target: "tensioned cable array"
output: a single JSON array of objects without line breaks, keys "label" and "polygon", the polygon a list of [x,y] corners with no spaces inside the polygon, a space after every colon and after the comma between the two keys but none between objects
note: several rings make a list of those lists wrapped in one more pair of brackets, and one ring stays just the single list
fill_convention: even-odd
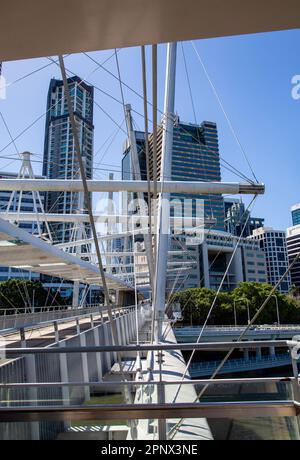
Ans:
[{"label": "tensioned cable array", "polygon": [[[220,160],[226,164],[223,167],[233,173],[250,182],[252,182],[248,178],[225,160],[220,155]],[[20,133],[8,144],[0,150],[0,154],[4,150],[27,131],[49,111],[47,111],[44,113]],[[93,74],[100,66],[103,70],[107,70],[110,74],[114,75],[114,78],[118,79],[118,77],[113,74],[102,65],[113,57],[117,55],[117,50],[115,50],[114,54],[108,57],[103,63],[99,63],[95,60],[90,57],[97,65],[97,68],[93,69],[89,75]],[[123,123],[119,123],[114,120],[102,106],[95,101],[95,105],[118,127],[118,130],[121,130],[125,133],[121,126]],[[123,105],[123,102],[106,92],[101,89],[95,85],[87,81],[87,78],[82,79],[80,83],[84,81],[88,84],[92,84],[96,90],[100,91],[117,102]],[[138,92],[125,83],[120,79],[120,83],[128,88],[141,98],[144,98]],[[51,58],[47,58],[53,63],[57,65],[57,61]],[[144,117],[144,115],[138,112],[133,109],[133,111],[142,117]],[[55,107],[59,102],[58,100],[49,110]],[[155,107],[153,107],[153,118],[156,113]],[[66,70],[73,75],[77,75],[75,73],[67,69]],[[210,151],[215,155],[215,153],[206,147],[206,149]],[[155,90],[152,95],[155,97]],[[161,114],[162,110],[157,109]],[[153,60],[153,64],[155,65],[155,60]],[[153,119],[153,124],[157,125],[154,121]],[[155,144],[154,146],[154,155],[155,153]],[[150,102],[146,102],[153,106]],[[154,133],[155,135],[156,130],[155,128]],[[155,138],[152,140],[155,141]]]},{"label": "tensioned cable array", "polygon": [[[63,96],[59,99],[52,105],[50,107],[46,112],[44,112],[32,122],[18,134],[18,135],[14,137],[13,141],[11,141],[3,147],[0,151],[0,153],[1,153],[12,144],[33,126],[49,112],[54,108],[56,107],[58,103],[62,101],[63,97]],[[87,76],[87,77],[80,80],[80,83],[87,82],[86,78],[87,78],[96,71],[99,67],[98,65],[98,67],[92,70]],[[48,59],[59,67],[59,64],[55,60],[51,58],[46,58]],[[114,56],[114,53],[113,55],[106,59],[104,62],[106,62]],[[72,72],[73,75],[77,75],[76,74]]]},{"label": "tensioned cable array", "polygon": [[219,95],[214,84],[211,79],[206,68],[194,43],[195,42],[191,42],[192,46],[201,65],[203,69],[209,83],[212,89],[221,109],[225,117],[231,131],[249,167],[253,176],[255,181],[258,182],[258,180],[256,176],[248,158],[239,138],[226,111]]},{"label": "tensioned cable array", "polygon": [[[244,216],[248,216],[248,211],[250,211],[250,203],[247,208],[246,207],[243,213],[239,218],[237,224],[239,224],[243,222]],[[221,248],[216,254],[212,261],[211,262],[208,267],[208,272],[212,268],[215,262],[219,256],[222,252]],[[191,298],[191,295],[190,295],[183,306],[181,308],[182,313],[184,312]],[[201,286],[204,280],[205,274],[204,276],[204,272],[199,282],[199,286]],[[226,237],[226,241],[230,241],[232,237],[230,234]],[[213,228],[209,228],[207,232],[208,236],[214,229]],[[169,305],[173,299],[170,297],[167,303],[167,305]],[[252,206],[255,203],[253,202],[252,202]],[[243,235],[243,232],[240,234]],[[252,207],[253,210],[253,206]]]},{"label": "tensioned cable array", "polygon": [[[206,318],[202,327],[196,343],[199,343],[201,339],[204,332],[206,326],[209,320],[216,303],[218,296],[221,290],[234,258],[242,237],[250,216],[250,212],[246,219],[242,229],[241,234],[238,239],[236,243],[227,266],[216,293],[210,308],[207,314]],[[181,381],[183,381],[185,377],[194,356],[195,349],[191,354],[187,364]],[[180,391],[181,385],[180,384],[178,389],[173,400],[175,402]],[[256,198],[255,195],[248,206],[247,210],[249,209]]]},{"label": "tensioned cable array", "polygon": [[[300,257],[300,251],[289,265],[287,269],[276,284],[272,289],[267,297],[255,314],[249,323],[237,339],[237,342],[241,341],[244,337],[250,328],[254,323],[260,314],[268,303],[270,299],[290,271],[296,263]],[[224,365],[233,352],[235,348],[233,346],[227,353],[210,378],[210,380],[214,379],[220,370]],[[173,438],[180,427],[184,419],[182,419],[169,431],[169,439],[173,439]],[[199,402],[199,401],[208,387],[207,383],[197,396],[193,403]]]}]

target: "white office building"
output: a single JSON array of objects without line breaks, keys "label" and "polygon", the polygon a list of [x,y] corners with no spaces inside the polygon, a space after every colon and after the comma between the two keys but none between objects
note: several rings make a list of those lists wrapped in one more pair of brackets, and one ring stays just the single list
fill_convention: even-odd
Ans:
[{"label": "white office building", "polygon": [[182,262],[182,273],[186,267],[181,289],[200,287],[205,287],[217,290],[227,269],[227,273],[222,286],[222,291],[230,291],[236,288],[240,282],[246,281],[263,283],[268,281],[265,255],[258,241],[252,240],[248,238],[241,238],[236,251],[235,249],[239,238],[223,231],[217,231],[205,230],[199,244],[195,238],[195,244],[193,244],[193,238],[188,238],[185,242],[183,236],[179,239],[172,239],[169,258],[170,262]]},{"label": "white office building", "polygon": [[[287,249],[288,253],[289,263],[291,263],[295,257],[300,251],[300,224],[291,227],[287,229]],[[295,286],[300,289],[300,260],[298,260],[291,269],[291,283]]]},{"label": "white office building", "polygon": [[[258,241],[261,249],[265,252],[267,270],[268,282],[274,286],[275,286],[287,269],[289,264],[288,260],[288,256],[286,236],[285,232],[280,230],[274,230],[273,228],[261,227],[261,228],[254,230],[252,236],[248,238]],[[279,290],[284,293],[288,292],[291,286],[291,277],[289,273],[280,284]]]}]

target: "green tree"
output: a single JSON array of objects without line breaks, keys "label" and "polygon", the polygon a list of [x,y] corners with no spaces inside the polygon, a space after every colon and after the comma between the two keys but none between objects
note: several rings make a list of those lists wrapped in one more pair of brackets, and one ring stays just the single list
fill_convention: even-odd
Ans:
[{"label": "green tree", "polygon": [[[234,302],[235,304],[238,324],[247,324],[248,315],[247,310],[249,304],[250,319],[252,318],[272,291],[273,287],[267,283],[241,282],[238,287],[231,292],[220,292],[217,297],[208,324],[217,324],[221,325],[234,324]],[[183,317],[185,322],[191,324],[203,324],[214,300],[216,295],[216,291],[205,288],[195,288],[182,291],[173,295],[172,300],[180,303]],[[274,295],[276,295],[279,309],[280,322],[283,324],[300,324],[300,302],[289,296],[276,291],[271,297],[264,309],[255,322],[257,324],[272,324],[277,321],[277,315],[276,302]]]},{"label": "green tree", "polygon": [[40,307],[54,305],[63,305],[64,303],[62,298],[59,293],[52,292],[48,293],[48,290],[45,289],[40,281],[23,280],[15,279],[11,279],[0,283],[0,313],[4,314],[3,309],[7,310],[7,314],[13,314],[15,308],[20,310],[20,312],[25,311],[31,311],[34,305],[35,311],[39,311]]}]

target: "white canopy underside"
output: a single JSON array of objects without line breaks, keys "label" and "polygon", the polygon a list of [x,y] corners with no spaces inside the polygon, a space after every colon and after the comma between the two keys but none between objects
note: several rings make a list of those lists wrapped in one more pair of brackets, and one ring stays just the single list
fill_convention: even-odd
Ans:
[{"label": "white canopy underside", "polygon": [[53,0],[49,2],[38,0],[14,0],[10,2],[1,2],[0,27],[0,61],[11,60],[78,52],[119,48],[145,44],[254,33],[297,28],[300,26],[300,0],[253,0],[249,1],[233,0],[185,0],[100,0]]},{"label": "white canopy underside", "polygon": [[[77,257],[67,253],[38,238],[0,218],[0,257],[1,265],[5,266],[16,267],[20,269],[27,270],[51,276],[73,281],[79,281],[83,283],[94,285],[102,285],[98,267]],[[122,280],[113,275],[106,274],[106,281],[109,289],[122,289],[120,290],[132,289],[132,287]]]}]

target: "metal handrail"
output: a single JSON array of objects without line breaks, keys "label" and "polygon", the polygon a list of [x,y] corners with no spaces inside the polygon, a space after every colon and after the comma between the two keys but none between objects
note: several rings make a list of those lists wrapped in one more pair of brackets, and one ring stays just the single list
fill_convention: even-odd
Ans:
[{"label": "metal handrail", "polygon": [[[0,308],[0,318],[7,316],[11,317],[14,316],[19,316],[25,314],[27,315],[52,312],[61,312],[80,311],[84,311],[90,309],[101,308],[105,308],[105,305],[97,303],[99,304],[89,304],[82,307],[78,306],[76,307],[64,305],[58,306],[47,306],[37,307],[33,312],[32,308],[28,307],[4,308]],[[2,310],[4,313],[10,311],[14,311],[17,313],[9,315],[1,314]],[[126,306],[118,305],[114,305],[114,307],[122,308],[126,308]],[[17,312],[21,310],[23,312]]]},{"label": "metal handrail", "polygon": [[[40,329],[45,327],[50,324],[57,323],[61,323],[68,322],[74,320],[79,317],[82,318],[89,317],[93,313],[99,313],[99,314],[107,312],[107,307],[101,307],[92,312],[90,311],[77,315],[68,316],[63,318],[53,318],[49,320],[44,321],[40,321],[36,323],[31,323],[23,325],[18,326],[13,328],[4,329],[0,330],[0,334],[3,336],[12,334],[18,332],[22,329],[22,330],[33,329]],[[136,307],[132,306],[127,306],[125,307],[112,307],[112,312],[125,311],[129,311]]]},{"label": "metal handrail", "polygon": [[[283,325],[281,324],[280,326],[272,325],[254,325],[253,329],[250,329],[249,332],[258,331],[262,329],[269,330],[299,329],[300,331],[300,324],[296,324],[292,325],[291,324]],[[225,330],[233,331],[237,331],[244,330],[244,326],[224,325],[208,325],[210,326],[206,326],[205,330],[207,330],[207,332],[212,331],[227,331]],[[197,330],[202,328],[202,325],[192,325],[194,326],[179,324],[181,325],[176,326],[176,330],[180,331],[181,329],[185,329],[185,331],[192,330]]]},{"label": "metal handrail", "polygon": [[297,416],[300,412],[300,405],[295,401],[289,400],[287,401],[254,401],[239,402],[179,403],[149,404],[121,404],[97,406],[25,406],[0,408],[0,422],[23,421],[39,421],[46,420],[50,421],[81,420],[91,420],[95,419],[100,420],[117,420],[155,419],[186,418],[197,418],[201,417],[210,418],[237,418]]},{"label": "metal handrail", "polygon": [[66,346],[62,348],[57,346],[49,348],[38,347],[18,348],[0,348],[0,352],[9,352],[9,354],[21,354],[66,353],[78,353],[82,352],[89,353],[97,352],[146,351],[188,350],[211,350],[212,348],[216,350],[226,350],[234,348],[241,348],[245,349],[266,347],[270,346],[282,348],[283,347],[292,347],[297,345],[298,341],[288,340],[267,340],[265,341],[214,342],[186,343],[168,343],[129,345],[111,345],[91,346],[79,347],[81,346],[71,347]]},{"label": "metal handrail", "polygon": [[[84,386],[106,388],[109,386],[148,386],[150,382],[140,380],[136,381],[132,380],[126,380],[114,381],[106,380],[105,382],[91,381],[87,382],[83,381],[77,382],[37,382],[15,383],[0,383],[0,389],[11,388],[29,388],[34,387],[38,388],[57,387],[79,387]],[[287,383],[291,383],[296,381],[295,377],[287,376],[283,377],[269,377],[247,378],[207,379],[198,379],[184,380],[180,383],[183,385],[218,385],[244,383],[277,383],[282,382]],[[164,380],[163,382],[167,385],[178,385],[178,380]],[[152,380],[150,385],[158,386],[161,382],[156,380]]]},{"label": "metal handrail", "polygon": [[[247,359],[242,358],[238,359],[231,359],[226,362],[223,367],[227,367],[234,366],[238,367],[244,363],[251,364],[276,361],[286,361],[287,359],[291,360],[292,359],[289,353],[282,353],[282,354],[263,356],[259,358],[254,357],[250,357]],[[193,369],[207,369],[217,367],[221,362],[221,360],[217,360],[213,361],[207,361],[197,362],[191,363],[190,368]]]}]

